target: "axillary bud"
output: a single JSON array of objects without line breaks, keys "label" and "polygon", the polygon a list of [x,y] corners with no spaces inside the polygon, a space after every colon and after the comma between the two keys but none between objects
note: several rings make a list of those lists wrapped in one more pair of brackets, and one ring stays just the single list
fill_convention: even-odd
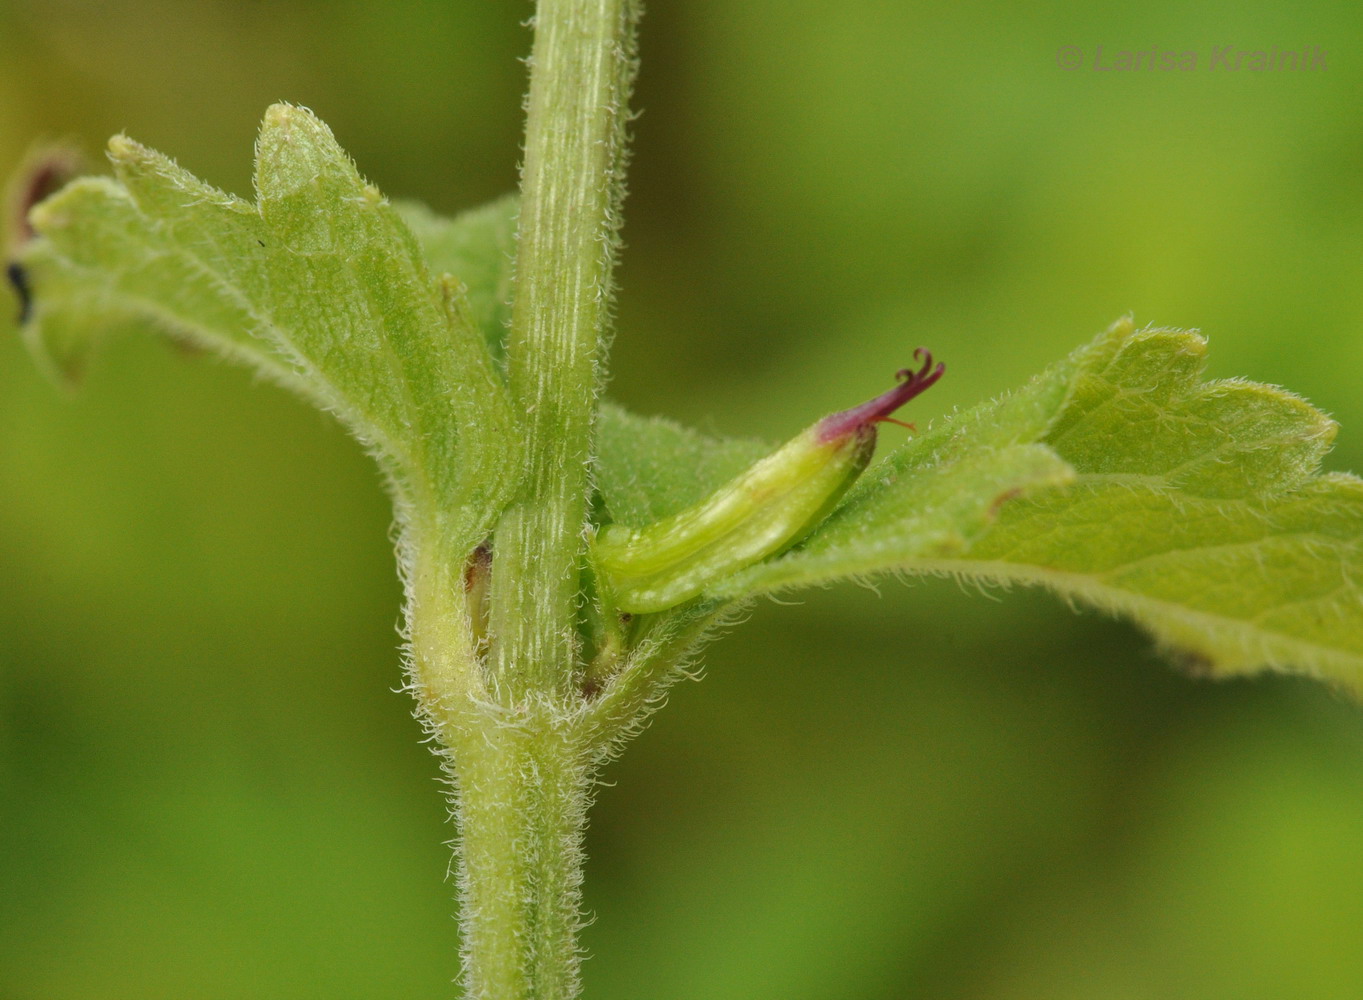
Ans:
[{"label": "axillary bud", "polygon": [[649,613],[675,606],[700,595],[711,583],[796,544],[823,519],[870,462],[876,442],[876,423],[893,420],[892,413],[935,383],[945,370],[921,347],[913,356],[922,363],[918,370],[903,369],[896,374],[901,384],[859,406],[828,415],[693,506],[639,529],[612,523],[599,530],[592,544],[592,560],[607,600],[622,612]]}]

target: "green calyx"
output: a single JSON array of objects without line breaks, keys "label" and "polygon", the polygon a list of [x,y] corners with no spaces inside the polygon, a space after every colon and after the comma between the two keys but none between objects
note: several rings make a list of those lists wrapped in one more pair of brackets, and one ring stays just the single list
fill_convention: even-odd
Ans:
[{"label": "green calyx", "polygon": [[640,529],[608,524],[593,539],[592,557],[596,573],[615,608],[626,613],[660,612],[698,596],[716,581],[794,546],[825,518],[870,462],[876,443],[876,424],[934,383],[942,374],[943,366],[932,367],[931,355],[919,350],[924,361],[920,371],[900,371],[901,385],[859,406],[824,417],[771,454],[765,456],[702,501]]}]

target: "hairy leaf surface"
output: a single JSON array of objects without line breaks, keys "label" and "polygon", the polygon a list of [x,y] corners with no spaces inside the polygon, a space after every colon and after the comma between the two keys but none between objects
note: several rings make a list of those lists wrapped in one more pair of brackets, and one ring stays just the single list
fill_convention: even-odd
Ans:
[{"label": "hairy leaf surface", "polygon": [[[1133,617],[1190,663],[1215,673],[1289,668],[1363,687],[1363,480],[1318,469],[1336,428],[1304,400],[1274,387],[1237,380],[1202,382],[1205,341],[1191,332],[1135,329],[1125,320],[1012,394],[943,420],[874,465],[827,519],[797,547],[713,585],[709,598],[728,600],[846,577],[886,573],[948,573],[991,582],[1041,584],[1079,601]],[[110,144],[116,179],[83,178],[32,213],[39,236],[22,253],[35,304],[25,335],[51,371],[72,378],[102,331],[147,324],[252,366],[337,413],[375,452],[400,486],[458,514],[448,525],[470,546],[481,538],[510,483],[515,427],[499,367],[511,290],[516,200],[510,197],[449,220],[416,205],[390,206],[355,170],[323,124],[300,109],[278,106],[268,113],[259,144],[254,204],[205,186],[167,159],[119,136]],[[699,501],[771,450],[753,441],[721,440],[605,404],[598,419],[594,473],[600,520],[644,526]]]},{"label": "hairy leaf surface", "polygon": [[[504,384],[497,372],[463,280],[433,276],[418,241],[392,206],[358,174],[325,125],[304,110],[278,104],[267,112],[257,147],[255,204],[200,183],[164,156],[119,136],[109,143],[116,178],[85,178],[70,185],[31,213],[39,237],[26,246],[21,260],[34,289],[34,311],[26,333],[39,358],[57,375],[76,376],[100,332],[135,319],[253,367],[336,413],[377,455],[408,500],[431,505],[469,548],[482,538],[509,483],[515,427]],[[478,273],[479,307],[486,314],[493,294]],[[477,260],[479,233],[464,239],[463,257]]]},{"label": "hairy leaf surface", "polygon": [[1311,673],[1363,691],[1363,479],[1318,469],[1336,431],[1333,422],[1302,399],[1275,387],[1238,380],[1202,382],[1206,342],[1194,332],[1137,330],[1124,320],[1016,393],[950,418],[877,465],[814,534],[787,555],[753,566],[716,589],[730,598],[877,572],[948,573],[988,581],[1044,585],[1079,601],[1132,617],[1200,669],[1222,674],[1277,667]]},{"label": "hairy leaf surface", "polygon": [[437,275],[449,275],[465,290],[471,319],[482,332],[493,355],[499,362],[504,359],[506,330],[510,319],[519,201],[517,196],[509,195],[451,218],[442,217],[418,202],[397,202],[394,206],[420,244],[430,270]]}]

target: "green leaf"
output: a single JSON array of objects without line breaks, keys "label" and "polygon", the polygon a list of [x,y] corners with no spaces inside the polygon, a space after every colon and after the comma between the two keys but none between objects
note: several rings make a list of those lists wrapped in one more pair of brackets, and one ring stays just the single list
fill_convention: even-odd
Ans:
[{"label": "green leaf", "polygon": [[430,270],[436,275],[448,275],[465,288],[471,318],[483,334],[494,357],[500,362],[504,360],[506,331],[510,318],[519,199],[516,195],[509,195],[451,218],[439,216],[422,204],[414,202],[396,202],[394,206],[420,244]]},{"label": "green leaf", "polygon": [[599,412],[596,434],[595,483],[605,509],[603,520],[643,526],[681,510],[707,496],[772,449],[767,445],[753,440],[714,438],[664,419],[640,417],[610,403],[604,403]]},{"label": "green leaf", "polygon": [[[184,205],[166,220],[141,207],[127,187],[107,177],[86,177],[74,182],[33,210],[34,225],[41,237],[26,246],[21,259],[34,290],[34,314],[26,333],[45,369],[69,380],[81,374],[98,334],[134,315],[208,349],[254,364],[266,374],[299,390],[308,390],[264,337],[262,325],[252,316],[244,271],[263,240],[264,229],[250,204],[200,184],[162,157],[119,137],[109,144],[120,158],[137,156],[168,183]],[[126,177],[133,172],[117,159]],[[187,237],[194,250],[183,247]]]},{"label": "green leaf", "polygon": [[816,532],[786,556],[753,566],[716,589],[730,598],[876,572],[947,573],[984,581],[1044,585],[1078,601],[1132,617],[1197,668],[1223,675],[1272,668],[1310,673],[1363,692],[1363,479],[1317,471],[1336,426],[1305,401],[1278,388],[1237,380],[1201,382],[1206,342],[1194,332],[1134,329],[1124,320],[1017,393],[951,418],[877,465]]},{"label": "green leaf", "polygon": [[101,330],[136,319],[255,368],[336,413],[378,456],[406,500],[446,515],[450,543],[470,548],[483,538],[510,483],[516,429],[505,389],[459,283],[431,276],[419,244],[394,208],[360,176],[324,124],[302,109],[277,104],[267,112],[257,147],[256,205],[208,187],[159,154],[120,136],[109,143],[117,179],[83,178],[40,205],[31,216],[38,234],[21,255],[34,290],[34,313],[26,335],[47,368],[66,377],[77,375]]}]

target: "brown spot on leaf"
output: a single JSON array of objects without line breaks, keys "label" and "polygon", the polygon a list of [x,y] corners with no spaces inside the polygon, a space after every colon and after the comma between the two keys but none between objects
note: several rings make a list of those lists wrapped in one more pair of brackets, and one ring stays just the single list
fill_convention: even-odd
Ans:
[{"label": "brown spot on leaf", "polygon": [[991,520],[997,517],[1002,507],[1008,502],[1021,496],[1024,491],[1020,488],[1013,488],[1003,492],[993,500],[988,510],[988,516]]}]

